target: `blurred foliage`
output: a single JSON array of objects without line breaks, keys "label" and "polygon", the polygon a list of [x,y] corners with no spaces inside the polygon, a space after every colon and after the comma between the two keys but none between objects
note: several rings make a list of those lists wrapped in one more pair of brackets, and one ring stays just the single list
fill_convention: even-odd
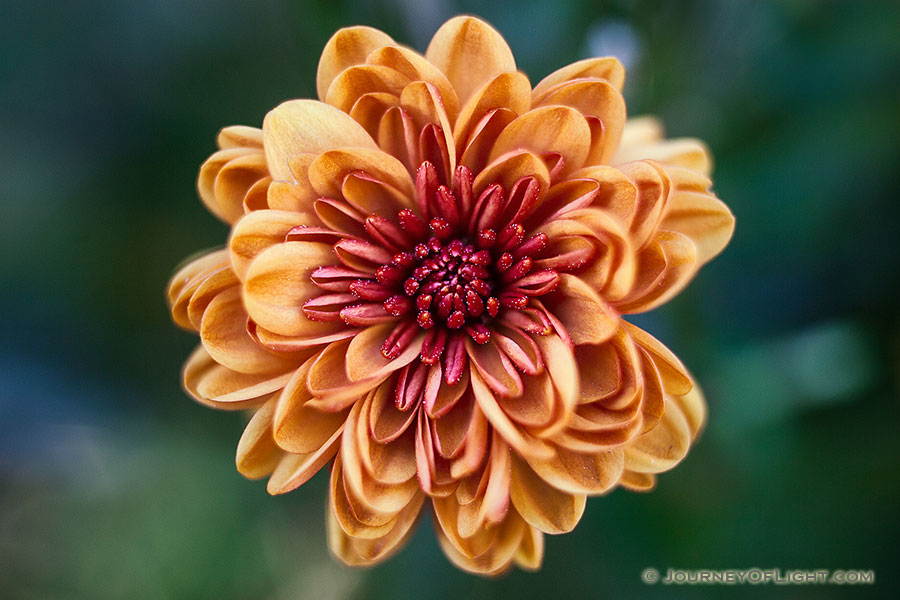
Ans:
[{"label": "blurred foliage", "polygon": [[[0,4],[0,270],[4,318],[0,327],[0,579],[4,597],[29,599],[320,598],[643,597],[650,592],[638,577],[645,566],[687,568],[875,569],[877,588],[795,586],[791,597],[830,598],[853,592],[885,595],[899,584],[892,551],[900,540],[900,437],[898,427],[900,220],[900,25],[897,2],[688,0],[684,2],[596,1],[347,0],[332,2],[22,2]],[[223,124],[259,124],[266,111],[287,97],[313,97],[318,52],[336,27],[360,23],[373,25],[422,50],[443,19],[460,12],[479,13],[503,32],[532,83],[570,61],[601,53],[619,54],[630,68],[626,92],[630,114],[655,113],[664,118],[671,134],[703,137],[716,155],[716,190],[738,216],[737,234],[730,247],[675,302],[638,320],[677,352],[704,384],[710,401],[710,423],[697,449],[648,496],[618,491],[590,502],[583,523],[570,535],[548,539],[545,564],[540,574],[513,573],[499,580],[481,580],[458,572],[441,557],[426,517],[410,546],[386,565],[362,572],[339,566],[328,557],[323,528],[324,476],[286,497],[268,498],[262,483],[243,481],[231,462],[243,417],[209,411],[189,401],[179,388],[179,367],[196,341],[170,324],[161,291],[175,264],[197,249],[221,244],[227,231],[204,211],[194,192],[194,176]],[[665,593],[750,596],[767,590],[744,588],[668,588]]]}]

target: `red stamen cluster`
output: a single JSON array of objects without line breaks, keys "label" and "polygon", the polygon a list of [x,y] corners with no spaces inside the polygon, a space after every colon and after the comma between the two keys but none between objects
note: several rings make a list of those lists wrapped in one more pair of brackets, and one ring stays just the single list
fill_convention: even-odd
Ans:
[{"label": "red stamen cluster", "polygon": [[[360,224],[369,239],[342,238],[333,245],[344,266],[324,267],[313,273],[313,283],[333,293],[311,300],[304,307],[305,315],[314,320],[342,320],[349,325],[363,326],[396,320],[397,324],[382,346],[382,354],[390,360],[400,355],[423,329],[427,332],[421,352],[422,363],[433,364],[443,357],[445,379],[452,384],[459,380],[465,365],[464,335],[483,345],[491,339],[491,321],[502,316],[503,310],[517,312],[528,307],[530,297],[550,293],[558,284],[558,275],[554,269],[535,269],[535,262],[548,241],[544,233],[527,238],[521,222],[531,213],[540,189],[535,178],[521,178],[508,192],[499,184],[488,185],[477,198],[473,197],[473,173],[461,165],[453,175],[453,189],[439,183],[436,169],[426,160],[417,171],[416,186],[418,211],[400,209],[395,220],[371,215]],[[319,234],[307,229],[289,234],[292,239]],[[374,275],[366,275],[363,264],[372,264]]]}]

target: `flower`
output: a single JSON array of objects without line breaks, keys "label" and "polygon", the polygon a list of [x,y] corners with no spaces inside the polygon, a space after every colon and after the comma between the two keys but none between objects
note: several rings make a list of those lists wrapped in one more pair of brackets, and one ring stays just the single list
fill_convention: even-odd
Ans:
[{"label": "flower", "polygon": [[200,168],[198,193],[211,212],[232,227],[227,247],[194,260],[174,275],[167,293],[175,323],[200,334],[201,344],[184,365],[184,389],[199,402],[215,408],[254,411],[237,448],[237,469],[249,478],[267,477],[270,494],[291,491],[330,463],[328,544],[339,559],[350,565],[372,565],[401,548],[426,504],[432,506],[439,544],[453,564],[472,572],[495,575],[515,564],[528,569],[540,567],[544,533],[566,533],[578,524],[587,498],[620,486],[637,491],[653,488],[654,476],[680,462],[704,422],[705,404],[698,387],[676,355],[623,317],[655,308],[673,296],[730,240],[735,220],[709,188],[710,155],[696,140],[665,140],[655,119],[626,120],[622,66],[614,57],[584,60],[555,71],[532,88],[500,34],[476,17],[455,17],[439,28],[423,57],[368,26],[340,29],[326,45],[316,74],[320,100],[288,100],[267,114],[261,128],[227,127],[218,136],[219,149]]}]

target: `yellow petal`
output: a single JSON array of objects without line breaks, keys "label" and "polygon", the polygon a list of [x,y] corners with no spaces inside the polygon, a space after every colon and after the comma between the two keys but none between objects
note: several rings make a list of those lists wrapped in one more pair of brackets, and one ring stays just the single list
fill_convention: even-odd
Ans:
[{"label": "yellow petal", "polygon": [[512,53],[502,36],[488,24],[476,18],[467,16],[459,16],[446,21],[434,35],[426,52],[426,58],[443,72],[454,87],[461,103],[465,104],[469,97],[489,80],[500,73],[516,71],[515,61]]},{"label": "yellow petal", "polygon": [[295,181],[288,162],[292,157],[306,153],[318,154],[335,148],[352,146],[374,149],[378,147],[365,130],[347,114],[330,105],[312,100],[301,99],[284,102],[266,115],[263,125],[265,144],[265,153],[270,173],[275,180],[286,181]]},{"label": "yellow petal", "polygon": [[574,529],[583,514],[587,497],[583,494],[571,494],[560,491],[548,484],[523,461],[514,455],[512,463],[512,471],[510,493],[511,499],[516,509],[528,523],[544,533],[555,534],[565,533]]},{"label": "yellow petal", "polygon": [[364,26],[355,26],[338,30],[326,43],[319,61],[317,73],[317,89],[319,98],[324,101],[328,89],[335,77],[346,68],[356,65],[365,63],[367,56],[373,51],[381,47],[394,45],[395,41],[391,37],[379,30]]}]

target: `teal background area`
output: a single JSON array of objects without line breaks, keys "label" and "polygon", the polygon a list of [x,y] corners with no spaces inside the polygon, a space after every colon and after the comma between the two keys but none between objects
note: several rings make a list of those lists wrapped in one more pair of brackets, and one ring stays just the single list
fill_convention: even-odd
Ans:
[{"label": "teal background area", "polygon": [[[900,379],[900,195],[900,10],[896,2],[690,0],[685,2],[372,0],[321,2],[261,1],[13,2],[0,4],[0,596],[17,599],[247,599],[760,597],[777,593],[790,598],[890,597],[898,582],[896,551],[900,538]],[[704,386],[710,406],[708,427],[689,457],[648,495],[620,491],[592,500],[575,532],[547,539],[543,570],[487,580],[460,573],[443,558],[426,516],[410,545],[383,566],[359,571],[338,566],[327,553],[323,522],[327,478],[322,474],[292,494],[274,498],[236,473],[233,462],[243,416],[210,411],[189,400],[180,389],[179,369],[197,340],[171,324],[162,291],[175,266],[190,253],[223,244],[228,230],[205,211],[194,191],[196,173],[224,124],[259,125],[268,110],[286,98],[314,96],[317,56],[335,28],[355,24],[374,25],[422,51],[442,20],[461,12],[479,13],[503,33],[533,84],[556,68],[588,56],[617,53],[629,67],[625,92],[630,115],[657,113],[673,135],[706,139],[715,154],[715,189],[738,217],[733,243],[675,301],[636,321],[674,349]],[[874,569],[877,586],[647,587],[639,577],[644,568]]]}]

